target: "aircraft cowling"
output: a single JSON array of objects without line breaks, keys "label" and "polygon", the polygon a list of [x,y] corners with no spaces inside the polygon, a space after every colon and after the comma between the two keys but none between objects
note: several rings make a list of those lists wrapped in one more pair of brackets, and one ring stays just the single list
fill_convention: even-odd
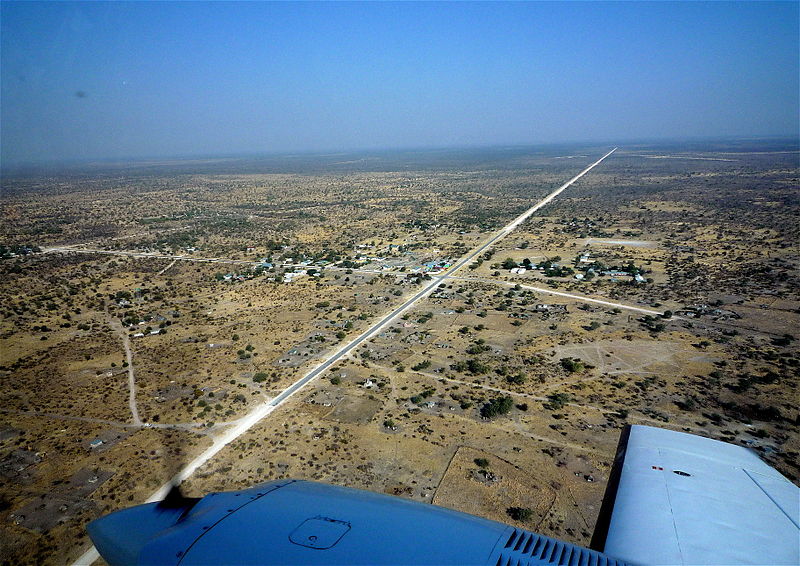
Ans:
[{"label": "aircraft cowling", "polygon": [[591,564],[614,566],[621,563],[603,554],[506,525],[436,506],[359,490],[306,481],[284,480],[267,483],[244,491],[210,494],[184,509],[162,508],[156,502],[116,512],[90,523],[88,531],[100,554],[112,566],[132,565],[289,564],[371,565],[410,564],[426,565]]}]

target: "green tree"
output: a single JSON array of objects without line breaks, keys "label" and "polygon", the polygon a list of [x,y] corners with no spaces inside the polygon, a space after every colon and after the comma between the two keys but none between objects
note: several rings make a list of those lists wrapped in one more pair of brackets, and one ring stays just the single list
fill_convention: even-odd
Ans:
[{"label": "green tree", "polygon": [[522,522],[527,522],[533,517],[533,513],[530,508],[512,507],[507,508],[507,514],[514,520]]},{"label": "green tree", "polygon": [[493,399],[484,404],[480,411],[482,417],[487,418],[492,418],[496,416],[505,414],[509,412],[513,406],[513,399],[509,396],[501,396]]},{"label": "green tree", "polygon": [[518,265],[516,261],[509,257],[504,260],[501,265],[502,268],[508,270],[518,267]]}]

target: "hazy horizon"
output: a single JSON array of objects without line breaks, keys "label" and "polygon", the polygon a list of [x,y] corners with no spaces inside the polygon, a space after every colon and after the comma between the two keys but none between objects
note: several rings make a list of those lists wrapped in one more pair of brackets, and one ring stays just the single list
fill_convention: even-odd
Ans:
[{"label": "hazy horizon", "polygon": [[797,138],[800,101],[798,7],[797,3],[382,3],[2,3],[2,56],[1,155],[3,167],[69,161],[163,159],[272,154],[546,145],[569,143],[632,143],[650,140],[764,138]]}]

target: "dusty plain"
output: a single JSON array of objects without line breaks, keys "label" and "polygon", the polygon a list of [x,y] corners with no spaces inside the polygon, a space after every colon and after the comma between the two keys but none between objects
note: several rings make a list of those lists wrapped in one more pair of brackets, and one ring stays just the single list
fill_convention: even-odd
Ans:
[{"label": "dusty plain", "polygon": [[[449,276],[432,293],[216,455],[183,484],[188,495],[241,488],[280,478],[303,478],[368,489],[458,509],[585,545],[591,537],[621,428],[626,423],[656,425],[748,446],[797,484],[800,474],[798,383],[800,164],[796,144],[774,141],[623,147],[472,263]],[[434,276],[446,275],[459,258],[611,148],[557,147],[487,150],[95,165],[58,171],[4,173],[0,195],[0,380],[0,564],[68,564],[89,547],[85,523],[115,509],[142,502],[223,432],[364,332]]]}]

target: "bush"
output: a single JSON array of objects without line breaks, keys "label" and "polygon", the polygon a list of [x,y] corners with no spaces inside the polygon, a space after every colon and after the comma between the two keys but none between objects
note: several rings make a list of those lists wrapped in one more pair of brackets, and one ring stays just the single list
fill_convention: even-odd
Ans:
[{"label": "bush", "polygon": [[583,362],[576,358],[561,358],[560,361],[561,366],[570,373],[578,372],[582,372],[585,368]]},{"label": "bush", "polygon": [[490,368],[485,364],[479,361],[480,360],[471,359],[466,362],[466,366],[469,372],[475,375],[484,374],[488,372]]},{"label": "bush", "polygon": [[508,383],[520,385],[524,383],[525,383],[526,379],[525,378],[522,374],[513,374],[515,375],[510,375],[506,376],[506,379]]},{"label": "bush", "polygon": [[253,381],[257,383],[260,383],[268,379],[268,374],[265,372],[257,372],[253,377]]},{"label": "bush", "polygon": [[514,520],[522,522],[527,522],[532,518],[533,514],[532,510],[528,508],[515,507],[511,507],[507,509],[507,514]]},{"label": "bush", "polygon": [[489,466],[489,462],[487,459],[483,458],[476,458],[475,460],[474,458],[474,463],[479,467],[483,469],[490,467]]},{"label": "bush", "polygon": [[484,404],[480,411],[481,416],[485,418],[492,418],[498,415],[502,415],[508,413],[513,406],[513,400],[509,395],[495,398]]},{"label": "bush", "polygon": [[487,351],[491,350],[491,347],[485,344],[482,339],[477,341],[468,348],[467,348],[466,352],[471,355],[477,355]]},{"label": "bush", "polygon": [[549,395],[548,396],[548,402],[546,405],[549,409],[554,410],[560,410],[563,406],[571,401],[570,395],[566,393],[554,393]]}]

